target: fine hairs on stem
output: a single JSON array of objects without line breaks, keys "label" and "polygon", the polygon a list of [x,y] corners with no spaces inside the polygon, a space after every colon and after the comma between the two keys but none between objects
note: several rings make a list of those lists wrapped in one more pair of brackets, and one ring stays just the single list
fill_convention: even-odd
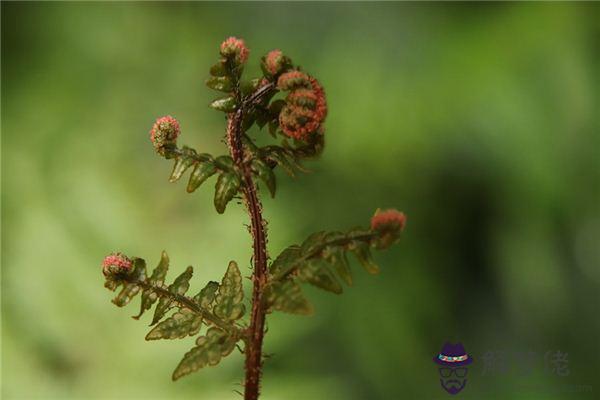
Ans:
[{"label": "fine hairs on stem", "polygon": [[[252,257],[251,294],[248,301],[245,296],[240,269],[235,261],[230,261],[220,282],[210,281],[194,296],[187,294],[194,269],[190,265],[169,284],[164,283],[170,262],[167,253],[163,251],[157,266],[148,275],[145,259],[116,252],[105,257],[101,265],[106,287],[113,292],[120,288],[112,302],[121,308],[137,295],[141,295],[140,312],[133,318],[138,319],[147,311],[155,307],[150,330],[145,340],[196,338],[195,344],[183,357],[171,376],[175,380],[207,366],[214,366],[237,348],[245,355],[244,399],[251,400],[259,399],[264,358],[262,349],[267,315],[276,311],[306,316],[313,313],[313,307],[302,292],[302,285],[308,284],[335,294],[342,294],[344,285],[353,285],[348,253],[370,274],[380,273],[373,259],[370,251],[385,249],[398,242],[406,222],[405,214],[394,209],[376,210],[367,227],[358,227],[343,231],[320,231],[310,235],[303,241],[285,248],[277,257],[269,258],[267,248],[267,231],[259,191],[266,189],[273,198],[276,192],[275,169],[279,168],[292,177],[307,170],[301,165],[303,160],[316,157],[323,151],[327,105],[324,89],[316,79],[293,64],[291,59],[278,50],[272,50],[261,58],[262,76],[246,80],[242,74],[250,53],[243,40],[231,36],[221,44],[219,61],[210,68],[207,86],[224,94],[209,106],[226,114],[225,134],[228,154],[215,157],[186,146],[179,147],[177,142],[181,133],[180,122],[171,116],[159,117],[150,130],[150,138],[157,154],[175,163],[169,179],[172,183],[180,180],[186,171],[191,170],[186,189],[191,194],[215,174],[214,204],[216,211],[222,215],[232,198],[241,196],[250,220],[249,230],[253,240]],[[254,125],[267,132],[279,143],[258,147],[247,131]]]}]

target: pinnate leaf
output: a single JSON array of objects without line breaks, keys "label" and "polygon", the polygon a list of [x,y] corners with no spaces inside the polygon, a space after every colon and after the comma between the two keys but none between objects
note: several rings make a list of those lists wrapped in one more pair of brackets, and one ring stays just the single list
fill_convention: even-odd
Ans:
[{"label": "pinnate leaf", "polygon": [[230,78],[225,76],[213,76],[206,81],[206,85],[210,88],[216,90],[226,92],[230,92],[233,88],[233,84]]},{"label": "pinnate leaf", "polygon": [[175,182],[180,179],[183,174],[189,167],[193,165],[195,161],[194,157],[196,153],[194,150],[186,146],[184,146],[182,150],[182,154],[177,157],[169,180],[171,182]]},{"label": "pinnate leaf", "polygon": [[334,269],[337,273],[341,280],[343,280],[348,286],[352,286],[352,275],[348,260],[344,251],[338,247],[334,247],[331,249],[326,249],[327,256],[326,260],[332,265]]},{"label": "pinnate leaf", "polygon": [[217,77],[222,77],[228,75],[228,71],[226,66],[224,62],[219,62],[211,67],[209,72],[212,76]]},{"label": "pinnate leaf", "polygon": [[233,158],[227,155],[222,155],[217,157],[214,161],[215,164],[218,168],[227,172],[233,172],[234,168],[234,163]]},{"label": "pinnate leaf", "polygon": [[[179,275],[171,285],[169,285],[168,289],[172,294],[183,296],[189,288],[189,281],[193,274],[193,269],[190,265],[183,273]],[[162,319],[167,312],[173,305],[173,301],[164,295],[162,298],[161,296],[155,311],[154,316],[151,325],[155,324]]]},{"label": "pinnate leaf", "polygon": [[170,292],[179,295],[184,295],[189,288],[189,281],[193,275],[193,267],[188,266],[184,272],[178,276],[172,284],[168,288]]},{"label": "pinnate leaf", "polygon": [[261,159],[255,158],[252,162],[251,166],[254,173],[264,182],[268,189],[271,195],[271,197],[275,197],[276,187],[276,179],[274,174],[271,168],[263,161]]},{"label": "pinnate leaf", "polygon": [[369,246],[362,242],[358,242],[356,241],[352,243],[351,248],[353,252],[357,259],[366,271],[371,274],[378,274],[380,271],[379,267],[374,263]]},{"label": "pinnate leaf", "polygon": [[324,243],[324,239],[325,239],[328,233],[322,231],[311,234],[302,244],[300,250],[303,255],[310,255],[320,247],[322,247]]},{"label": "pinnate leaf", "polygon": [[238,191],[240,186],[240,178],[236,173],[232,172],[230,173],[222,173],[220,174],[216,184],[215,191],[214,204],[217,211],[220,214],[224,213],[227,203],[233,198]]},{"label": "pinnate leaf", "polygon": [[[266,153],[265,157],[266,159],[276,163],[279,166],[291,177],[295,177],[295,170],[306,171],[300,164],[296,162],[293,155],[291,154],[283,148],[278,146],[268,146],[262,151]],[[271,127],[271,124],[268,125]]]},{"label": "pinnate leaf", "polygon": [[152,273],[150,277],[150,283],[154,284],[159,283],[163,283],[167,274],[169,266],[169,258],[167,253],[164,250],[161,254],[161,259],[159,263]]},{"label": "pinnate leaf", "polygon": [[299,285],[293,281],[289,279],[282,282],[275,282],[268,287],[265,294],[265,301],[270,310],[280,311],[293,314],[305,315],[309,315],[313,313],[313,307],[304,296]]},{"label": "pinnate leaf", "polygon": [[300,261],[300,246],[292,245],[282,251],[276,259],[271,263],[270,270],[272,274],[277,274],[282,273],[291,269]]},{"label": "pinnate leaf", "polygon": [[253,78],[255,79],[247,80],[242,80],[240,83],[240,88],[242,95],[246,96],[252,93],[257,90],[260,85],[262,79],[258,78]]},{"label": "pinnate leaf", "polygon": [[300,279],[317,287],[336,294],[340,294],[344,291],[342,287],[328,267],[327,263],[323,259],[313,258],[315,259],[310,259],[300,267],[298,277]]},{"label": "pinnate leaf", "polygon": [[210,103],[210,108],[211,107],[219,111],[228,112],[226,113],[232,112],[235,110],[237,105],[234,97],[230,96],[227,97],[215,100],[214,101]]},{"label": "pinnate leaf", "polygon": [[[169,258],[167,253],[164,250],[161,254],[161,259],[157,267],[153,270],[152,274],[149,279],[149,283],[154,286],[161,286],[163,283],[167,273],[169,265]],[[151,308],[158,298],[158,294],[151,289],[145,289],[142,294],[140,313],[132,318],[139,319],[143,313]]]},{"label": "pinnate leaf", "polygon": [[278,120],[273,120],[268,123],[268,130],[270,135],[275,138],[276,136],[277,138],[277,132],[279,129],[279,124]]},{"label": "pinnate leaf", "polygon": [[[129,303],[131,299],[137,295],[141,289],[141,287],[135,283],[124,281],[123,283],[123,287],[119,293],[112,301],[116,305],[119,307],[123,307]],[[142,281],[146,279],[146,265],[144,260],[140,258],[135,258],[133,261],[133,265],[132,280],[137,280]]]},{"label": "pinnate leaf", "polygon": [[112,302],[119,307],[123,307],[129,303],[132,298],[138,294],[140,290],[140,286],[132,283],[123,283],[123,287],[119,293],[112,301]]},{"label": "pinnate leaf", "polygon": [[236,320],[242,317],[245,311],[245,307],[242,302],[244,296],[242,284],[242,277],[239,269],[235,261],[230,261],[226,274],[223,278],[216,297],[216,303],[214,307],[214,312],[216,316],[222,319],[232,321]]},{"label": "pinnate leaf", "polygon": [[150,325],[153,325],[160,321],[171,308],[173,303],[172,300],[165,296],[166,297],[160,297],[160,298],[156,307],[152,321]]},{"label": "pinnate leaf", "polygon": [[205,287],[193,298],[194,302],[199,306],[204,309],[210,310],[215,299],[217,292],[219,288],[219,284],[213,281],[209,281]]},{"label": "pinnate leaf", "polygon": [[196,164],[190,176],[186,190],[190,193],[194,192],[199,186],[211,176],[216,173],[217,170],[214,164],[210,160],[205,162],[200,162]]},{"label": "pinnate leaf", "polygon": [[198,370],[208,365],[213,366],[219,363],[222,358],[230,354],[235,347],[237,339],[221,329],[214,327],[210,327],[205,336],[200,336],[196,341],[196,346],[186,353],[181,361],[173,373],[172,379],[176,380],[182,377]]},{"label": "pinnate leaf", "polygon": [[171,316],[158,324],[146,335],[146,340],[169,339],[174,339],[183,338],[187,336],[192,336],[198,333],[200,329],[202,321],[202,316],[186,308],[182,308]]}]

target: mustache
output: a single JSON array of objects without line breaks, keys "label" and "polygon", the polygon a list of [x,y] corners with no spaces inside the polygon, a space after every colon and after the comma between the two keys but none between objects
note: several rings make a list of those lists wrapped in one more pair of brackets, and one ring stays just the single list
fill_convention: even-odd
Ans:
[{"label": "mustache", "polygon": [[454,379],[449,379],[451,380],[446,380],[444,384],[446,385],[444,386],[450,386],[454,384],[455,385],[458,387],[460,387],[462,386],[462,382],[458,380]]}]

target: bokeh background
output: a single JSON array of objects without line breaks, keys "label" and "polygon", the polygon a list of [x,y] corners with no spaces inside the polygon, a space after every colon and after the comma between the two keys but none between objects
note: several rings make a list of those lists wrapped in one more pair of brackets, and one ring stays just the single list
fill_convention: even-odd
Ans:
[{"label": "bokeh background", "polygon": [[[315,172],[292,180],[279,171],[277,199],[264,199],[272,255],[316,230],[366,225],[376,207],[395,207],[408,213],[408,224],[401,244],[376,256],[383,273],[372,278],[355,266],[355,284],[341,297],[306,288],[318,311],[314,317],[270,316],[265,350],[271,354],[265,369],[263,399],[445,399],[432,359],[446,340],[461,341],[475,358],[464,399],[597,399],[600,350],[600,133],[600,9],[597,4],[229,3],[2,3],[2,399],[235,399],[242,379],[242,356],[236,353],[214,367],[172,384],[169,374],[194,341],[144,342],[150,315],[138,322],[131,320],[139,300],[124,310],[113,307],[98,266],[105,254],[117,250],[144,257],[153,266],[164,248],[172,257],[172,277],[191,263],[197,268],[191,291],[220,278],[230,258],[248,267],[251,246],[243,207],[232,203],[225,215],[217,215],[212,206],[212,180],[193,195],[185,194],[184,183],[168,184],[171,165],[154,154],[147,132],[156,117],[170,113],[182,121],[182,142],[214,154],[222,154],[223,115],[205,106],[217,96],[202,84],[224,38],[231,35],[244,37],[252,51],[248,75],[258,75],[258,58],[272,48],[280,48],[322,81],[328,96],[327,147],[321,159],[307,164]],[[489,350],[515,356],[533,351],[535,364],[530,377],[514,369],[491,372],[482,357]],[[560,377],[545,368],[544,355],[553,349],[568,353],[569,376]],[[251,133],[267,142],[265,131]]]}]

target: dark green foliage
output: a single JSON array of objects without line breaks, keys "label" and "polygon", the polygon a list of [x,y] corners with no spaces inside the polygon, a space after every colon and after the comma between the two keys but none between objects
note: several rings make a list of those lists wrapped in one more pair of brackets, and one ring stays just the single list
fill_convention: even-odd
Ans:
[{"label": "dark green foliage", "polygon": [[312,258],[307,260],[306,260],[298,270],[298,274],[297,276],[300,281],[304,281],[322,289],[337,294],[341,294],[344,290],[332,272],[331,267],[324,259],[318,258]]},{"label": "dark green foliage", "polygon": [[206,83],[207,86],[212,89],[225,92],[229,92],[234,88],[234,84],[231,78],[224,76],[217,77],[212,77],[207,80]]},{"label": "dark green foliage", "polygon": [[189,335],[192,336],[198,333],[200,329],[202,321],[202,316],[188,309],[181,309],[168,318],[156,325],[146,336],[146,340],[167,339],[176,339],[185,337]]},{"label": "dark green foliage", "polygon": [[261,82],[261,78],[253,78],[255,79],[247,80],[242,80],[240,83],[240,89],[242,96],[246,96],[250,95],[257,90]]},{"label": "dark green foliage", "polygon": [[378,266],[374,263],[369,246],[367,244],[358,242],[359,243],[352,243],[349,247],[360,263],[368,273],[373,274],[377,274],[380,270]]},{"label": "dark green foliage", "polygon": [[334,246],[329,246],[324,249],[324,259],[327,260],[330,265],[332,265],[335,271],[342,281],[348,285],[348,286],[352,285],[352,276],[348,260],[346,254],[344,250],[338,247]]},{"label": "dark green foliage", "polygon": [[[177,296],[181,296],[185,294],[189,287],[189,281],[193,274],[193,269],[190,265],[183,273],[176,278],[173,284],[169,285],[167,291]],[[172,306],[175,301],[170,297],[166,296],[162,296],[159,300],[157,307],[156,307],[154,316],[151,325],[155,324],[161,319],[162,319]]]},{"label": "dark green foliage", "polygon": [[308,315],[313,313],[313,307],[303,295],[299,284],[291,280],[287,279],[282,282],[274,282],[268,286],[264,295],[264,300],[265,308],[269,311],[280,311],[293,314]]},{"label": "dark green foliage", "polygon": [[204,182],[214,174],[219,173],[215,188],[214,206],[219,213],[223,213],[227,204],[237,193],[241,185],[241,179],[237,170],[233,165],[233,161],[230,156],[220,156],[215,159],[210,155],[205,153],[198,154],[195,150],[184,146],[181,150],[177,149],[173,151],[176,154],[174,167],[170,177],[170,182],[175,182],[180,179],[185,171],[193,166],[193,169],[188,182],[186,190],[190,193],[194,191]]},{"label": "dark green foliage", "polygon": [[[112,301],[115,304],[120,307],[122,307],[128,304],[132,298],[136,296],[139,292],[141,288],[135,281],[122,281],[123,286],[120,292]],[[136,280],[142,280],[146,279],[146,268],[145,261],[141,259],[137,258],[133,260],[133,267],[134,269],[131,276]],[[116,285],[114,289],[110,288],[113,290],[116,289]]]},{"label": "dark green foliage", "polygon": [[[230,155],[213,156],[185,146],[179,148],[176,142],[180,132],[179,123],[170,116],[158,119],[151,137],[159,155],[175,161],[168,181],[176,182],[190,169],[186,190],[190,193],[198,189],[206,180],[215,175],[214,207],[218,213],[224,213],[229,202],[241,192],[251,215],[251,231],[255,245],[253,282],[259,301],[252,304],[250,326],[241,321],[246,312],[241,272],[236,262],[231,261],[220,283],[211,281],[193,297],[186,296],[194,270],[190,266],[169,285],[164,284],[170,261],[163,251],[159,264],[148,278],[144,260],[117,253],[106,258],[103,267],[107,288],[113,291],[122,284],[122,289],[112,302],[121,307],[129,303],[132,298],[141,292],[141,305],[136,320],[155,305],[150,331],[145,340],[178,339],[198,335],[195,346],[185,354],[172,376],[174,381],[206,366],[215,365],[232,351],[241,339],[255,357],[247,371],[259,376],[245,381],[254,383],[252,399],[258,397],[264,314],[276,311],[302,315],[313,314],[313,308],[302,292],[301,284],[306,283],[336,294],[343,293],[343,284],[352,285],[352,275],[347,256],[350,252],[370,274],[379,273],[379,267],[372,261],[371,248],[382,249],[396,242],[404,222],[404,216],[388,210],[379,215],[373,230],[354,229],[347,232],[315,232],[299,245],[289,246],[272,262],[267,272],[267,237],[260,203],[254,190],[258,181],[267,188],[273,198],[276,192],[275,168],[280,167],[293,178],[298,172],[309,172],[302,165],[303,160],[320,155],[325,144],[322,125],[300,132],[305,123],[319,113],[319,125],[326,114],[325,96],[315,80],[299,72],[293,70],[292,61],[277,50],[262,59],[263,76],[248,80],[240,78],[248,52],[243,42],[235,38],[228,38],[221,49],[222,58],[211,68],[207,86],[227,94],[211,102],[209,107],[227,114],[226,141]],[[291,102],[292,94],[284,99],[274,99],[287,73],[290,80],[303,79],[304,86],[313,89],[307,98],[296,96],[294,102],[302,102],[300,109]],[[246,131],[254,124],[263,129],[266,125],[272,137],[285,136],[281,143],[258,147]],[[173,135],[167,142],[160,142],[154,135],[161,132],[163,121],[169,122]],[[280,118],[287,118],[283,110],[294,105],[297,119],[279,124]],[[203,326],[207,331],[201,335]]]},{"label": "dark green foliage", "polygon": [[219,214],[225,213],[224,212],[227,204],[235,195],[238,191],[241,183],[240,178],[238,174],[234,172],[229,172],[225,173],[220,174],[216,183],[215,190],[214,202],[215,208]]},{"label": "dark green foliage", "polygon": [[[264,183],[273,198],[276,191],[276,179],[273,170],[278,165],[289,175],[294,177],[297,172],[308,172],[301,164],[302,159],[316,156],[321,152],[323,145],[323,134],[315,133],[310,140],[301,141],[285,138],[281,145],[270,145],[258,148],[244,133],[255,123],[261,128],[268,125],[270,133],[274,136],[280,133],[278,119],[280,113],[286,102],[282,99],[271,100],[277,91],[273,82],[265,91],[263,78],[267,78],[266,83],[273,78],[270,74],[249,80],[241,79],[242,65],[237,64],[227,57],[222,57],[219,62],[211,67],[210,72],[211,77],[205,82],[210,89],[228,93],[226,97],[216,99],[209,104],[214,109],[228,113],[229,118],[242,107],[246,107],[241,121],[242,131],[242,138],[246,161],[249,163],[252,174]],[[200,154],[190,148],[185,146],[180,149],[175,144],[165,151],[167,158],[174,158],[175,162],[170,181],[174,182],[180,179],[187,169],[192,169],[186,191],[193,192],[212,175],[219,174],[215,186],[214,205],[218,213],[223,213],[228,203],[233,199],[244,184],[239,172],[230,156],[221,156],[215,159],[207,153]],[[291,60],[285,56],[285,70],[292,67]],[[262,96],[254,96],[262,90]]]},{"label": "dark green foliage", "polygon": [[211,310],[216,294],[219,288],[219,284],[211,280],[193,299],[198,306],[207,310]]},{"label": "dark green foliage", "polygon": [[267,163],[272,165],[281,167],[290,177],[295,177],[297,171],[304,172],[309,172],[300,163],[300,158],[297,157],[292,150],[281,146],[270,145],[259,149],[258,157]]},{"label": "dark green foliage", "polygon": [[190,178],[186,189],[188,193],[195,191],[204,181],[217,172],[217,169],[213,163],[209,162],[200,162],[196,164],[196,165],[190,176]]},{"label": "dark green foliage", "polygon": [[[173,374],[173,379],[177,379],[206,365],[213,365],[230,353],[241,338],[241,330],[232,322],[242,317],[245,311],[243,300],[242,277],[235,261],[231,261],[221,284],[211,281],[197,294],[192,298],[185,296],[194,270],[190,265],[167,287],[164,282],[169,266],[169,257],[163,250],[160,261],[149,277],[147,277],[145,260],[138,258],[132,258],[133,267],[131,272],[126,274],[116,274],[107,276],[106,287],[114,291],[119,286],[124,286],[112,302],[119,306],[124,306],[141,291],[142,297],[140,313],[133,318],[137,319],[157,302],[152,322],[154,326],[146,336],[146,340],[177,339],[197,335],[205,324],[208,328],[206,336],[200,336],[196,342],[197,346],[187,353]],[[166,316],[171,309],[176,309],[170,316]]]},{"label": "dark green foliage", "polygon": [[211,107],[217,110],[225,112],[231,112],[235,110],[237,106],[237,104],[234,97],[230,96],[227,97],[215,100],[214,101],[210,103],[210,108]]},{"label": "dark green foliage", "polygon": [[212,76],[217,77],[222,77],[228,75],[228,70],[225,63],[223,62],[219,62],[211,67],[209,72]]},{"label": "dark green foliage", "polygon": [[172,379],[176,380],[182,377],[208,365],[213,366],[219,363],[222,358],[230,354],[233,350],[238,339],[230,334],[218,328],[213,327],[209,328],[205,336],[200,336],[196,341],[196,346],[186,353],[181,361],[173,373]]},{"label": "dark green foliage", "polygon": [[252,170],[256,175],[260,179],[264,182],[273,198],[275,196],[276,186],[276,180],[275,175],[272,170],[263,160],[259,159],[254,159],[251,164]]},{"label": "dark green foliage", "polygon": [[234,321],[242,317],[245,311],[245,307],[242,303],[244,295],[242,288],[242,279],[240,271],[237,265],[233,260],[229,264],[227,271],[222,281],[215,298],[214,312],[218,317],[228,321]]},{"label": "dark green foliage", "polygon": [[298,284],[303,282],[333,293],[338,294],[343,293],[343,287],[340,281],[348,285],[352,285],[352,276],[347,257],[347,253],[352,253],[368,273],[375,274],[379,272],[379,268],[372,259],[371,248],[378,248],[381,244],[380,237],[384,233],[356,228],[345,233],[339,232],[317,232],[311,235],[300,245],[292,245],[285,249],[272,263],[270,267],[271,277],[266,298],[267,305],[271,310],[275,310],[299,314],[307,314],[311,309],[307,301],[300,291]]},{"label": "dark green foliage", "polygon": [[[149,280],[149,285],[161,287],[163,285],[169,265],[169,259],[167,254],[164,250],[161,255],[161,259],[158,265],[153,272]],[[147,310],[151,308],[158,298],[158,294],[152,290],[145,290],[142,294],[141,306],[140,313],[132,318],[139,319],[143,313]]]}]

